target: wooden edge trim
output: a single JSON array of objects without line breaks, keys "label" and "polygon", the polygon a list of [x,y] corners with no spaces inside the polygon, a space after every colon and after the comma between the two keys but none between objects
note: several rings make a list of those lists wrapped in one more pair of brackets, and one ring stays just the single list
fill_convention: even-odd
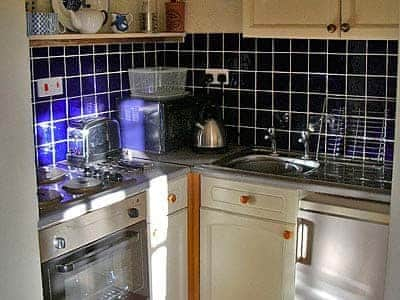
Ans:
[{"label": "wooden edge trim", "polygon": [[200,300],[200,208],[201,190],[200,173],[188,173],[188,300]]},{"label": "wooden edge trim", "polygon": [[77,45],[105,44],[129,43],[136,42],[134,43],[145,42],[183,42],[185,39],[178,37],[179,38],[165,37],[154,37],[150,38],[135,38],[115,39],[111,38],[97,39],[76,39],[54,40],[30,40],[30,47],[50,46]]}]

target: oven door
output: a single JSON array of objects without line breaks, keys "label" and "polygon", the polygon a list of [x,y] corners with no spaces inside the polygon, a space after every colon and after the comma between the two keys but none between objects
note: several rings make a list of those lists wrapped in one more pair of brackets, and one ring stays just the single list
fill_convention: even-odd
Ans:
[{"label": "oven door", "polygon": [[42,271],[44,291],[44,299],[63,299],[67,300],[88,299],[92,300],[103,299],[125,299],[130,300],[149,299],[147,254],[146,223],[143,221],[71,252],[42,264]]}]

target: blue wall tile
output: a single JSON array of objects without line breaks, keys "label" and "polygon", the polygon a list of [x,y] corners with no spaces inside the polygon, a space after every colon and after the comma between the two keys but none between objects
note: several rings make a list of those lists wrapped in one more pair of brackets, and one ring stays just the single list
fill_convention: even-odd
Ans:
[{"label": "blue wall tile", "polygon": [[45,166],[53,163],[53,153],[54,151],[53,146],[46,146],[42,147],[38,147],[37,152],[37,160],[38,166]]},{"label": "blue wall tile", "polygon": [[42,123],[36,126],[37,136],[37,145],[42,145],[52,143],[52,127],[51,123]]},{"label": "blue wall tile", "polygon": [[51,58],[50,61],[50,76],[52,77],[65,76],[65,65],[64,58],[60,57],[62,58]]},{"label": "blue wall tile", "polygon": [[39,57],[43,57],[47,58],[49,55],[49,48],[47,47],[40,47],[36,48],[32,48],[32,57],[35,58]]},{"label": "blue wall tile", "polygon": [[60,122],[55,122],[54,125],[54,139],[56,142],[62,140],[66,140],[67,138],[67,126],[68,126],[66,121],[62,121]]},{"label": "blue wall tile", "polygon": [[[87,115],[109,116],[114,116],[113,111],[117,109],[120,97],[129,95],[129,79],[126,70],[132,66],[134,49],[132,43],[121,45],[96,45],[32,48],[31,55],[32,81],[32,93],[33,109],[35,113],[35,122],[41,126],[36,126],[36,145],[50,144],[51,148],[37,147],[37,165],[50,164],[65,159],[67,147],[65,141],[67,137],[67,128],[69,119],[83,117]],[[37,94],[36,79],[51,77],[63,77],[64,93],[56,96],[39,98]],[[144,53],[142,52],[141,61],[144,65]],[[145,46],[140,44],[143,52]],[[121,68],[125,70],[122,77]],[[154,49],[154,43],[149,49]],[[107,72],[115,72],[110,74]]]},{"label": "blue wall tile", "polygon": [[[52,147],[37,147],[37,165],[54,163],[65,158],[67,146],[65,142],[67,122],[72,118],[79,118],[88,115],[112,117],[116,116],[120,99],[130,95],[128,69],[153,66],[176,66],[189,68],[186,87],[196,95],[205,95],[203,84],[205,68],[228,68],[230,75],[229,85],[225,86],[224,94],[217,85],[211,91],[225,117],[229,142],[270,146],[263,139],[266,129],[272,125],[279,129],[278,146],[287,150],[300,150],[296,140],[305,122],[319,119],[322,114],[325,99],[332,96],[377,97],[384,101],[386,110],[383,121],[386,127],[385,148],[385,159],[392,160],[393,145],[396,87],[398,41],[363,41],[264,39],[245,38],[239,33],[212,34],[187,34],[184,43],[138,43],[32,48],[31,57],[32,83],[38,79],[53,76],[63,76],[65,93],[59,96],[38,98],[36,86],[32,85],[33,100],[37,135],[35,140],[37,146],[48,142]],[[366,104],[359,101],[361,111],[367,106],[366,118],[375,112],[382,112],[381,106],[370,101]],[[329,103],[329,109],[341,110],[344,102],[331,99]],[[349,100],[346,108],[349,112],[357,106]],[[364,147],[367,143],[361,143],[355,147]],[[366,156],[375,156],[373,151]],[[325,145],[325,136],[321,137]],[[53,124],[46,128],[45,124]],[[38,128],[36,124],[44,126]]]},{"label": "blue wall tile", "polygon": [[68,115],[70,118],[75,117],[81,116],[81,111],[82,105],[81,98],[79,97],[75,98],[70,98],[68,101]]},{"label": "blue wall tile", "polygon": [[57,162],[65,160],[65,156],[67,152],[67,142],[63,142],[59,143],[56,143],[55,146],[55,152],[56,150],[55,157],[55,162]]},{"label": "blue wall tile", "polygon": [[95,72],[98,73],[102,73],[107,72],[107,56],[105,55],[96,55],[95,58]]},{"label": "blue wall tile", "polygon": [[50,121],[51,118],[50,113],[51,110],[50,109],[51,103],[49,102],[41,102],[35,104],[36,120],[37,123],[46,122],[46,121]]},{"label": "blue wall tile", "polygon": [[93,60],[93,56],[89,55],[90,56],[82,56],[80,57],[81,69],[81,74],[93,74],[94,70]]},{"label": "blue wall tile", "polygon": [[33,79],[37,79],[48,78],[49,76],[49,61],[46,57],[46,59],[34,59],[33,62]]},{"label": "blue wall tile", "polygon": [[95,114],[97,110],[96,100],[95,96],[84,96],[82,100],[83,102],[83,113],[84,115]]},{"label": "blue wall tile", "polygon": [[96,75],[95,80],[96,88],[96,92],[98,93],[102,93],[107,92],[108,88],[108,80],[107,75]]},{"label": "blue wall tile", "polygon": [[65,49],[65,55],[69,56],[72,55],[78,55],[79,53],[79,47],[75,46],[67,46]]},{"label": "blue wall tile", "polygon": [[79,58],[75,56],[76,57],[67,57],[65,58],[66,64],[66,75],[69,76],[73,76],[78,75],[80,74],[79,59]]},{"label": "blue wall tile", "polygon": [[73,97],[80,96],[81,94],[81,85],[80,81],[81,81],[79,77],[76,77],[72,78],[68,78],[67,81],[67,96],[69,97]]},{"label": "blue wall tile", "polygon": [[94,77],[93,75],[89,76],[86,76],[82,77],[82,95],[84,95],[93,94],[95,90]]},{"label": "blue wall tile", "polygon": [[119,73],[117,74],[110,74],[109,77],[109,85],[110,91],[116,91],[121,89],[121,77]]},{"label": "blue wall tile", "polygon": [[[50,52],[49,55],[52,56],[63,56],[65,52],[64,49],[66,48],[62,47],[50,47],[49,52]],[[35,49],[34,47],[33,49]]]},{"label": "blue wall tile", "polygon": [[100,114],[100,112],[105,112],[109,111],[108,96],[104,94],[102,95],[98,95],[97,98],[97,110]]}]

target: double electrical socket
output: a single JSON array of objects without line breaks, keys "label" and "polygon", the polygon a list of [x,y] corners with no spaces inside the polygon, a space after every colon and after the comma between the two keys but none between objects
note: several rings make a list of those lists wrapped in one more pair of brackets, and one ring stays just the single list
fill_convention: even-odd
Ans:
[{"label": "double electrical socket", "polygon": [[63,81],[62,77],[51,77],[53,78],[49,78],[39,79],[37,82],[37,89],[38,97],[47,97],[57,95],[62,95],[63,93]]},{"label": "double electrical socket", "polygon": [[205,74],[208,75],[212,75],[213,77],[213,82],[212,80],[211,84],[221,84],[218,80],[218,76],[221,75],[225,75],[226,81],[225,79],[224,85],[228,85],[229,83],[229,71],[225,69],[206,69]]}]

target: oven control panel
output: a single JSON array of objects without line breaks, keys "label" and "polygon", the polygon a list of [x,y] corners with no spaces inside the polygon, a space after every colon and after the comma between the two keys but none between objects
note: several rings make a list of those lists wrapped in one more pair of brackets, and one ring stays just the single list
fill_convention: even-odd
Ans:
[{"label": "oven control panel", "polygon": [[145,192],[137,195],[133,196],[109,206],[101,208],[65,222],[45,229],[39,232],[40,251],[42,263],[74,250],[82,247],[101,238],[137,223],[145,220],[146,214],[146,197]]}]

